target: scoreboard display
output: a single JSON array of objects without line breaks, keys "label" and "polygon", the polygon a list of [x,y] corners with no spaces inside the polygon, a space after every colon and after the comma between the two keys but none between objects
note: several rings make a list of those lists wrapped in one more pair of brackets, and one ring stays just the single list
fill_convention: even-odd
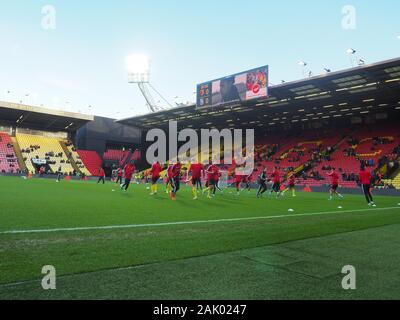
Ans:
[{"label": "scoreboard display", "polygon": [[200,108],[221,106],[258,99],[263,99],[268,97],[268,85],[269,81],[268,66],[258,68],[254,69],[215,80],[200,84],[197,87],[197,107]]},{"label": "scoreboard display", "polygon": [[197,106],[208,106],[211,104],[212,94],[212,83],[206,83],[199,85],[197,89]]}]

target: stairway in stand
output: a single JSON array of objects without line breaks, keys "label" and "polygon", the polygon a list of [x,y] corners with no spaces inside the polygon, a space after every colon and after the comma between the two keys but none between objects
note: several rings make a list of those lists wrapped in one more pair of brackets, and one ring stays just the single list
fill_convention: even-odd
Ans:
[{"label": "stairway in stand", "polygon": [[18,142],[16,138],[17,137],[11,137],[11,139],[13,146],[14,151],[17,158],[20,169],[20,170],[25,171],[27,171],[27,167]]},{"label": "stairway in stand", "polygon": [[78,173],[82,173],[72,156],[67,147],[65,143],[65,142],[60,140],[59,142],[65,154],[70,162],[70,163],[74,170]]}]

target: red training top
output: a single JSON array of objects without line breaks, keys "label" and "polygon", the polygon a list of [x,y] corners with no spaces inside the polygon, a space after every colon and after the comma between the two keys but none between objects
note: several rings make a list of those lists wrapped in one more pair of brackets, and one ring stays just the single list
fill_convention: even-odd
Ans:
[{"label": "red training top", "polygon": [[125,177],[127,179],[132,179],[132,176],[135,170],[135,166],[132,164],[128,164],[124,167]]},{"label": "red training top", "polygon": [[366,185],[370,185],[372,177],[371,173],[369,171],[365,170],[361,170],[359,174],[360,179],[361,183],[361,184]]},{"label": "red training top", "polygon": [[330,176],[332,180],[332,184],[335,185],[337,185],[339,180],[339,177],[337,173],[335,172],[333,172],[328,175]]},{"label": "red training top", "polygon": [[235,183],[239,183],[242,182],[242,176],[240,175],[235,175]]},{"label": "red training top", "polygon": [[196,164],[191,164],[190,169],[189,167],[189,172],[192,172],[192,179],[200,179],[201,177],[201,172],[205,170],[204,169],[203,165],[199,163],[194,163]]},{"label": "red training top", "polygon": [[173,177],[178,178],[180,176],[181,172],[182,165],[179,163],[177,163],[173,165],[172,169]]},{"label": "red training top", "polygon": [[219,169],[214,165],[213,164],[211,165],[207,168],[207,178],[209,181],[214,179],[216,171],[217,173]]},{"label": "red training top", "polygon": [[275,170],[272,174],[273,178],[273,182],[276,183],[280,183],[280,174],[278,170]]},{"label": "red training top", "polygon": [[154,163],[151,170],[152,176],[154,178],[158,177],[160,176],[160,172],[162,171],[161,165],[157,162],[155,163]]}]

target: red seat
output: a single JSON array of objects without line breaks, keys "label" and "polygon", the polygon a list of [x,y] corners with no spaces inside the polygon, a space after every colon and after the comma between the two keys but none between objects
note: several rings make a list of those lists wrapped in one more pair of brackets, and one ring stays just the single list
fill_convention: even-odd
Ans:
[{"label": "red seat", "polygon": [[94,151],[81,150],[77,150],[78,153],[81,159],[85,166],[88,170],[93,176],[97,176],[98,172],[100,166],[102,166],[102,160],[98,154]]},{"label": "red seat", "polygon": [[13,147],[13,143],[10,136],[8,134],[4,133],[0,133],[0,172],[10,173],[14,173],[18,171],[20,169],[19,166],[17,158]]}]

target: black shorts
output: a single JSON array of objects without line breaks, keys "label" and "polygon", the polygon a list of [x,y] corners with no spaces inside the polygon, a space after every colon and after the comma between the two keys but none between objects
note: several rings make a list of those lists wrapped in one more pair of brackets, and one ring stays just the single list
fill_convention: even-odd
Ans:
[{"label": "black shorts", "polygon": [[275,192],[279,192],[280,190],[280,183],[276,182],[277,183],[274,183],[272,188]]},{"label": "black shorts", "polygon": [[207,186],[215,186],[215,180],[214,179],[211,179],[207,180]]},{"label": "black shorts", "polygon": [[180,177],[176,177],[174,178],[173,179],[173,186],[177,189],[179,189],[180,185]]},{"label": "black shorts", "polygon": [[196,185],[201,183],[201,179],[199,178],[192,178],[192,183],[195,187]]},{"label": "black shorts", "polygon": [[288,189],[294,189],[295,187],[295,185],[289,184],[288,187]]},{"label": "black shorts", "polygon": [[362,186],[363,191],[365,192],[369,192],[371,188],[371,185],[369,184],[365,185],[364,183]]},{"label": "black shorts", "polygon": [[332,184],[331,186],[331,190],[336,191],[337,191],[338,187],[338,184]]},{"label": "black shorts", "polygon": [[130,184],[131,180],[132,179],[126,178],[125,179],[125,184]]},{"label": "black shorts", "polygon": [[264,188],[267,188],[267,185],[265,180],[258,179],[258,184]]},{"label": "black shorts", "polygon": [[158,177],[152,177],[152,184],[156,184],[160,178],[160,176],[156,176]]}]

